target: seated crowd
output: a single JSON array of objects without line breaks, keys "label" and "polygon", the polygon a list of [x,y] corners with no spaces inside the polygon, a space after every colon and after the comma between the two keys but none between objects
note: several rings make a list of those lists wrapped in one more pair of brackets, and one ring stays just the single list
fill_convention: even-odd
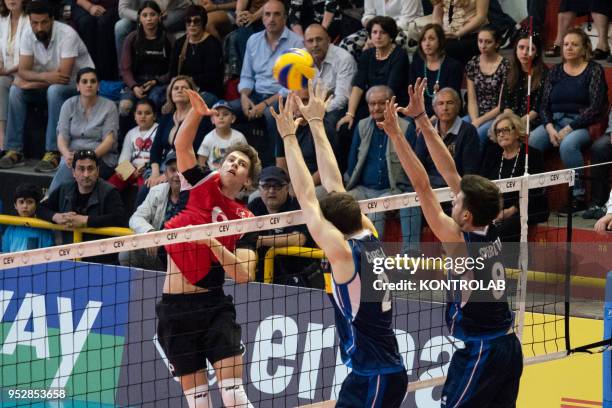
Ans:
[{"label": "seated crowd", "polygon": [[[201,166],[216,170],[233,144],[246,142],[257,150],[264,168],[257,186],[241,195],[256,216],[300,209],[293,195],[283,148],[272,112],[288,93],[271,75],[275,59],[290,48],[305,48],[312,54],[317,70],[314,81],[324,84],[331,96],[323,123],[345,179],[346,191],[360,200],[414,191],[386,134],[375,124],[383,118],[385,103],[395,96],[402,107],[408,103],[407,87],[421,77],[426,78],[426,111],[454,159],[460,175],[477,173],[490,179],[517,177],[528,167],[530,175],[544,171],[544,152],[557,148],[565,168],[582,168],[587,150],[593,163],[612,161],[612,112],[604,134],[594,133],[592,125],[604,123],[609,112],[608,87],[600,60],[609,56],[606,30],[612,14],[612,4],[601,1],[592,11],[601,38],[594,51],[589,36],[579,28],[569,28],[576,13],[562,1],[558,35],[549,54],[562,56],[561,62],[546,66],[541,34],[533,32],[531,53],[529,31],[502,12],[497,0],[390,0],[386,2],[343,0],[204,0],[190,1],[136,0],[76,0],[69,14],[57,15],[54,2],[21,0],[0,1],[0,170],[25,165],[24,140],[29,104],[44,104],[47,109],[46,133],[39,138],[46,151],[34,170],[54,174],[45,196],[33,185],[20,185],[14,195],[14,207],[20,217],[38,217],[70,228],[116,226],[129,226],[136,234],[158,230],[181,209],[186,200],[177,169],[173,140],[192,106],[186,91],[194,89],[217,114],[201,122],[192,145]],[[579,176],[567,207],[595,220],[605,216],[610,188],[607,165],[592,169],[593,185],[590,204],[586,202],[585,187]],[[2,251],[17,251],[52,245],[56,242],[49,232],[26,227],[9,227],[3,232]],[[315,245],[305,228],[301,226],[263,232],[256,243],[261,260],[269,247]],[[317,262],[283,259],[277,282],[301,285],[322,286]],[[96,260],[151,269],[166,269],[163,247],[103,256]],[[401,117],[400,126],[426,169],[433,187],[446,187],[413,120]],[[404,252],[419,252],[423,217],[419,207],[399,210]],[[519,194],[507,193],[498,218],[504,241],[520,240]],[[297,138],[320,198],[326,193],[319,180],[313,137],[308,126],[298,126]],[[530,190],[529,224],[546,221],[549,212],[543,190]],[[385,212],[371,215],[379,234],[384,237]],[[260,260],[256,278],[263,281],[263,264]],[[305,104],[309,93],[297,90]]]}]

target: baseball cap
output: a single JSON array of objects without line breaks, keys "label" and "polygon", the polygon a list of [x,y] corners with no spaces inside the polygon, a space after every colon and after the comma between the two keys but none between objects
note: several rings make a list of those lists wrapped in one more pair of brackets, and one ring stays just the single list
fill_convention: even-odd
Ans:
[{"label": "baseball cap", "polygon": [[173,150],[167,154],[167,155],[163,163],[164,165],[165,166],[169,164],[169,162],[177,160],[175,151]]},{"label": "baseball cap", "polygon": [[275,181],[280,183],[285,184],[289,183],[289,177],[285,171],[281,168],[276,166],[269,166],[262,170],[260,178],[260,182]]},{"label": "baseball cap", "polygon": [[218,100],[212,107],[212,109],[222,108],[226,108],[227,109],[231,112],[234,113],[234,111],[230,105],[226,100]]}]

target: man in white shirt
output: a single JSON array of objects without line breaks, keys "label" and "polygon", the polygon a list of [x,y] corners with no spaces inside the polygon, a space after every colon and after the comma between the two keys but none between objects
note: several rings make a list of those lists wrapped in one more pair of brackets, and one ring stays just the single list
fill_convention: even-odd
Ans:
[{"label": "man in white shirt", "polygon": [[59,163],[60,155],[58,151],[56,131],[61,107],[65,100],[77,94],[75,83],[77,71],[83,67],[95,67],[85,45],[74,29],[66,24],[54,21],[51,6],[45,2],[36,1],[29,4],[27,10],[30,20],[30,27],[22,34],[18,73],[10,89],[7,128],[6,154],[0,161],[0,168],[5,169],[25,164],[23,153],[23,136],[28,103],[48,104],[48,119],[45,140],[45,155],[34,169],[39,172],[54,172]]},{"label": "man in white shirt", "polygon": [[353,78],[357,70],[357,64],[349,52],[331,43],[329,35],[323,26],[319,24],[313,24],[308,26],[304,34],[304,44],[306,48],[313,57],[317,71],[315,78],[315,82],[321,81],[333,96],[327,107],[324,122],[325,129],[332,146],[340,147],[337,152],[337,159],[342,169],[344,169],[351,139],[349,134],[343,145],[336,130],[336,125],[346,111],[351,90]]}]

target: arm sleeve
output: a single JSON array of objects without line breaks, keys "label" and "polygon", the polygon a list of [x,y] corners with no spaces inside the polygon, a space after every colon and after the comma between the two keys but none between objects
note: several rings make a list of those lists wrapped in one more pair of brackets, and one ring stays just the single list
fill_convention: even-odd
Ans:
[{"label": "arm sleeve", "polygon": [[133,44],[135,40],[136,36],[136,32],[134,31],[127,36],[124,41],[119,67],[121,77],[128,88],[132,88],[138,84],[135,79],[132,70],[132,52]]},{"label": "arm sleeve", "polygon": [[357,71],[354,77],[353,86],[359,87],[361,89],[365,91],[367,88],[369,65],[370,58],[372,58],[372,53],[367,50],[361,54],[361,56],[358,64]]},{"label": "arm sleeve", "polygon": [[137,126],[129,131],[124,138],[123,144],[119,158],[117,163],[121,163],[127,161],[131,161],[133,150],[132,135],[139,130]]},{"label": "arm sleeve", "polygon": [[545,126],[549,123],[552,123],[552,113],[550,109],[550,97],[552,89],[552,78],[554,77],[555,73],[559,67],[557,64],[551,71],[547,77],[542,91],[542,96],[540,108],[540,114],[543,126]]},{"label": "arm sleeve", "polygon": [[49,222],[53,222],[52,218],[58,211],[59,207],[59,203],[60,191],[63,190],[61,186],[53,190],[47,200],[41,202],[38,206],[36,212],[37,217],[38,217]]},{"label": "arm sleeve", "polygon": [[137,11],[131,7],[132,5],[130,0],[119,0],[118,7],[118,13],[120,18],[123,19],[127,19],[133,22],[136,22],[137,18]]},{"label": "arm sleeve", "polygon": [[70,119],[74,113],[72,101],[73,100],[69,99],[61,106],[60,114],[57,126],[57,134],[62,136],[68,143],[71,139],[70,128]]},{"label": "arm sleeve", "polygon": [[151,223],[154,218],[155,214],[155,209],[153,203],[155,195],[150,192],[147,195],[145,199],[139,207],[136,210],[129,220],[129,227],[136,233],[144,233],[154,229],[156,229]]},{"label": "arm sleeve", "polygon": [[77,34],[72,28],[63,33],[60,45],[60,59],[72,58],[76,58],[78,55],[78,47],[77,45],[80,39]]},{"label": "arm sleeve", "polygon": [[211,140],[212,136],[209,132],[204,138],[197,151],[197,154],[203,156],[209,157],[210,156],[211,146]]},{"label": "arm sleeve", "polygon": [[98,215],[92,215],[88,216],[87,226],[93,228],[102,227],[121,226],[125,225],[125,211],[123,203],[118,191],[113,188],[106,195],[104,199],[104,214]]},{"label": "arm sleeve", "polygon": [[336,82],[334,91],[334,95],[327,110],[331,111],[345,108],[347,106],[349,97],[351,92],[351,84],[356,73],[357,69],[356,63],[352,57],[347,56],[347,57],[340,60],[337,69]]},{"label": "arm sleeve", "polygon": [[33,52],[31,38],[32,34],[30,28],[26,27],[24,30],[23,34],[22,34],[19,46],[19,51],[20,55],[31,56],[33,55]]},{"label": "arm sleeve", "polygon": [[212,171],[207,168],[204,168],[196,164],[195,166],[189,169],[182,173],[182,174],[185,179],[191,186],[195,186],[198,182],[208,176]]},{"label": "arm sleeve", "polygon": [[604,110],[608,105],[607,95],[608,87],[605,78],[603,67],[599,64],[593,62],[589,62],[589,82],[588,87],[590,103],[588,107],[581,111],[578,117],[569,124],[573,129],[586,128],[599,120]]},{"label": "arm sleeve", "polygon": [[[116,143],[118,138],[119,120],[119,116],[117,108],[115,104],[109,100],[104,98],[106,103],[106,108],[107,110],[104,119],[103,125],[102,138],[106,137],[111,132]],[[115,148],[113,146],[113,151]]]},{"label": "arm sleeve", "polygon": [[512,109],[512,103],[508,82],[507,79],[504,83],[502,93],[500,104],[500,113],[503,113],[506,108],[508,108]]},{"label": "arm sleeve", "polygon": [[239,92],[245,89],[249,89],[254,90],[255,81],[252,63],[251,49],[253,46],[254,40],[252,35],[247,42],[245,56],[244,54],[243,64],[240,77],[240,81],[238,85],[238,90]]}]

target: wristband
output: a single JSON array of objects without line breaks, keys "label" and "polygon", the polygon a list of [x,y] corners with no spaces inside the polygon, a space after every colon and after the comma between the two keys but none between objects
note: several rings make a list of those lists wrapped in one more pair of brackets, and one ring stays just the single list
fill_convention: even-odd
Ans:
[{"label": "wristband", "polygon": [[348,116],[352,118],[353,120],[355,117],[352,113],[348,112],[346,112],[345,116]]},{"label": "wristband", "polygon": [[319,117],[314,117],[307,120],[308,124],[309,123],[312,121],[319,121],[323,122],[323,119]]},{"label": "wristband", "polygon": [[422,116],[425,115],[426,112],[424,111],[420,113],[413,117],[411,118],[414,120],[416,120]]},{"label": "wristband", "polygon": [[283,136],[280,137],[283,139],[289,136],[296,136],[296,134],[294,133],[291,133],[287,134]]}]

